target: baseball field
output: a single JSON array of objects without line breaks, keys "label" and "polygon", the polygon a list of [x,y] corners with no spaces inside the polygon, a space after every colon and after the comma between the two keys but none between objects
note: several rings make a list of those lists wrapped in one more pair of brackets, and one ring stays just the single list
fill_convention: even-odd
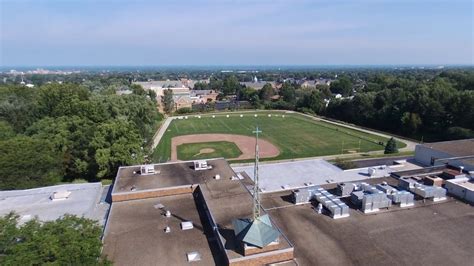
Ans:
[{"label": "baseball field", "polygon": [[[172,121],[155,150],[152,158],[154,162],[162,162],[172,160],[188,160],[219,157],[241,161],[252,159],[254,155],[255,140],[253,132],[257,126],[261,129],[259,145],[261,160],[276,160],[342,154],[383,150],[384,146],[380,143],[386,143],[387,139],[383,137],[313,119],[297,113],[271,112],[240,113],[236,112],[228,114],[202,115],[190,115],[181,117]],[[405,143],[398,143],[399,148],[405,147]]]}]

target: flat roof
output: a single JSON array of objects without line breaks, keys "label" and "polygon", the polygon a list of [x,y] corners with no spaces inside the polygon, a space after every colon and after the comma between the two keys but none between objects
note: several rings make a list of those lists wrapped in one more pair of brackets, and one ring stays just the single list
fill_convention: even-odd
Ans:
[{"label": "flat roof", "polygon": [[[350,217],[335,220],[326,215],[317,213],[311,204],[295,205],[290,202],[290,192],[266,193],[262,199],[263,205],[278,226],[295,245],[295,259],[298,265],[372,265],[385,264],[389,265],[412,264],[416,260],[419,264],[428,265],[438,264],[447,265],[462,265],[471,264],[474,258],[471,248],[474,244],[474,232],[472,228],[473,207],[453,199],[442,202],[421,202],[410,208],[391,207],[388,211],[383,211],[371,214],[365,214],[350,206]],[[385,181],[395,184],[396,178],[387,178],[383,179],[367,179],[370,183]]]},{"label": "flat roof", "polygon": [[[259,177],[260,187],[264,193],[300,188],[306,186],[305,183],[310,183],[313,185],[321,185],[331,183],[337,183],[363,180],[369,178],[369,168],[375,167],[369,167],[343,170],[322,159],[310,159],[308,160],[300,160],[288,162],[267,163],[259,165]],[[371,178],[389,176],[392,171],[397,171],[405,166],[399,165],[389,166],[381,165],[376,167],[376,171]],[[243,172],[253,180],[253,164],[246,166],[233,166],[234,171],[238,173]],[[416,168],[417,166],[407,163],[406,168]]]},{"label": "flat roof", "polygon": [[474,180],[466,178],[467,179],[462,178],[460,179],[454,179],[448,180],[446,181],[451,182],[463,187],[469,190],[474,191]]},{"label": "flat roof", "polygon": [[425,147],[436,150],[445,152],[452,155],[453,156],[465,156],[474,155],[474,139],[465,139],[463,140],[458,140],[448,141],[429,143],[421,144]]},{"label": "flat roof", "polygon": [[[103,252],[117,265],[190,265],[185,254],[195,251],[199,252],[201,256],[201,261],[191,263],[195,265],[213,265],[214,261],[211,249],[205,234],[195,202],[192,194],[183,194],[157,198],[136,200],[121,202],[114,202],[109,217],[109,221],[105,235]],[[188,230],[181,230],[180,225],[182,221],[192,221],[195,228]],[[168,218],[163,215],[164,211],[158,208],[157,204],[163,204],[166,210],[170,210],[172,216]],[[166,226],[170,226],[171,232],[166,234],[164,230]]]},{"label": "flat roof", "polygon": [[207,161],[208,165],[212,166],[212,169],[198,171],[194,170],[194,165],[193,161],[180,162],[157,164],[153,164],[155,170],[155,174],[147,175],[141,175],[138,173],[140,170],[140,166],[128,166],[119,168],[112,194],[119,193],[131,192],[133,187],[136,192],[146,190],[171,187],[204,183],[206,180],[211,179],[218,174],[224,179],[230,179],[234,173],[230,167],[225,159],[209,159]]},{"label": "flat roof", "polygon": [[[193,193],[161,197],[156,197],[144,200],[133,200],[114,202],[109,216],[108,227],[105,233],[104,253],[110,257],[117,265],[142,264],[151,264],[158,262],[165,265],[181,265],[186,253],[195,249],[206,256],[202,265],[209,265],[226,257],[230,259],[239,259],[244,257],[239,251],[240,242],[236,239],[232,223],[234,219],[251,217],[253,209],[253,198],[249,191],[253,186],[253,182],[249,179],[239,180],[227,161],[223,159],[207,160],[208,165],[213,166],[210,170],[194,171],[194,162],[178,162],[153,165],[157,174],[147,175],[141,175],[132,173],[139,170],[140,166],[126,167],[121,167],[118,172],[113,193],[129,193],[132,187],[137,188],[134,192],[193,184],[199,185]],[[176,229],[171,228],[171,234],[165,234],[163,230],[165,226],[166,219],[154,206],[159,203],[163,204],[179,220],[183,221],[189,219],[201,223],[197,226],[203,228],[199,235],[191,234],[185,235],[173,234]],[[281,250],[293,247],[283,235],[277,248]],[[213,229],[207,215],[210,215],[218,228],[220,236],[214,237]],[[219,241],[224,248],[225,252],[219,252]],[[125,251],[131,247],[135,248],[135,252]],[[213,178],[219,173],[220,179]],[[165,259],[160,260],[161,256],[167,255]]]},{"label": "flat roof", "polygon": [[[0,215],[5,215],[14,210],[20,217],[20,222],[25,222],[37,216],[40,220],[45,221],[55,220],[67,214],[82,216],[99,221],[100,225],[104,223],[106,214],[109,207],[109,203],[105,202],[103,194],[108,192],[108,186],[105,192],[101,183],[86,183],[82,184],[69,184],[22,190],[0,191]],[[52,201],[50,198],[53,193],[60,191],[67,191],[71,192],[67,199]]]}]

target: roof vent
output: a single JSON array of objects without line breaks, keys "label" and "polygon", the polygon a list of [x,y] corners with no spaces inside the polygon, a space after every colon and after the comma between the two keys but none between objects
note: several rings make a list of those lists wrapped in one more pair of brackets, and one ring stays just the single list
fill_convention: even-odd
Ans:
[{"label": "roof vent", "polygon": [[155,174],[155,172],[154,165],[141,165],[140,170],[140,174],[143,175],[150,175]]},{"label": "roof vent", "polygon": [[214,178],[217,180],[219,180],[221,178],[219,174],[216,174]]},{"label": "roof vent", "polygon": [[187,258],[188,262],[199,261],[201,260],[201,256],[199,252],[194,251],[192,252],[187,253]]},{"label": "roof vent", "polygon": [[160,203],[158,203],[154,205],[154,208],[157,209],[164,209],[164,205]]},{"label": "roof vent", "polygon": [[168,209],[165,213],[165,217],[169,217],[167,218],[171,217],[171,213]]},{"label": "roof vent", "polygon": [[202,160],[197,160],[199,161],[194,161],[194,170],[198,171],[201,170],[207,170],[212,169],[212,166],[208,165],[207,162],[208,161]]},{"label": "roof vent", "polygon": [[66,190],[61,190],[63,191],[58,191],[53,193],[50,197],[50,198],[52,201],[65,200],[70,196],[71,192]]},{"label": "roof vent", "polygon": [[170,233],[171,231],[170,227],[168,226],[166,226],[164,230],[165,233]]},{"label": "roof vent", "polygon": [[183,221],[185,222],[181,222],[181,229],[184,230],[189,230],[194,228],[193,225],[194,224],[190,221]]}]

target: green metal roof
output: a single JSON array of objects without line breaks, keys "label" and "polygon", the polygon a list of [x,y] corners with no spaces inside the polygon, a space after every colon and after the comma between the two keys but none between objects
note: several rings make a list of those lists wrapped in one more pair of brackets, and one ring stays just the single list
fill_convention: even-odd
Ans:
[{"label": "green metal roof", "polygon": [[237,219],[233,221],[233,224],[236,237],[241,241],[248,244],[262,248],[266,246],[277,239],[280,235],[279,231],[274,228],[273,227],[269,218],[268,215],[263,215],[258,219],[253,221],[250,219]]}]

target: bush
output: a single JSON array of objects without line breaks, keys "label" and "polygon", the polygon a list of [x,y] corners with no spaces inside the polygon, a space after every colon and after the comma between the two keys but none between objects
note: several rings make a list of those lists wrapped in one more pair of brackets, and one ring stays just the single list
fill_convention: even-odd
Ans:
[{"label": "bush", "polygon": [[334,164],[343,170],[356,168],[357,166],[353,161],[345,160],[340,158],[336,158],[335,162]]},{"label": "bush", "polygon": [[178,114],[186,114],[191,113],[193,112],[191,108],[187,107],[184,107],[179,109],[175,112]]}]

